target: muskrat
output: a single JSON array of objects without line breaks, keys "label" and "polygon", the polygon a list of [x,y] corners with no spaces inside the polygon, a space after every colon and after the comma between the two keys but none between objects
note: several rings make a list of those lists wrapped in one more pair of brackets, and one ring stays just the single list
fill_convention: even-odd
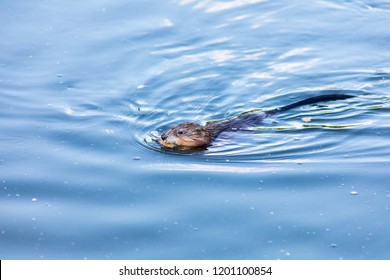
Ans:
[{"label": "muskrat", "polygon": [[247,128],[248,127],[260,125],[264,119],[277,113],[286,111],[300,106],[313,104],[320,102],[324,102],[347,99],[355,96],[344,94],[328,94],[308,98],[285,106],[261,112],[243,114],[236,117],[226,119],[212,122],[202,125],[191,122],[187,122],[175,125],[170,128],[162,134],[158,141],[161,147],[181,150],[185,150],[205,148],[210,145],[215,138],[222,132],[227,131],[233,131]]}]

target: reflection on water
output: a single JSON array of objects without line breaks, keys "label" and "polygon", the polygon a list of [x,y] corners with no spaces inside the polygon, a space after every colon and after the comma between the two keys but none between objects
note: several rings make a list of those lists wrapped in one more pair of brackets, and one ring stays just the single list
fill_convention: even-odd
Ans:
[{"label": "reflection on water", "polygon": [[[178,0],[174,1],[91,1],[63,3],[56,1],[2,1],[0,5],[0,113],[3,120],[0,125],[0,258],[5,259],[344,259],[388,259],[390,250],[388,217],[390,206],[389,172],[390,160],[389,136],[390,72],[388,45],[389,31],[389,5],[382,1],[356,1]],[[189,121],[200,123],[234,117],[243,113],[276,108],[309,97],[327,93],[353,94],[356,98],[306,106],[272,116],[258,126],[242,131],[223,133],[205,150],[187,153],[164,150],[154,141],[173,124]]]},{"label": "reflection on water", "polygon": [[265,0],[237,0],[221,2],[221,1],[187,1],[185,0],[180,2],[181,5],[190,4],[194,2],[193,9],[203,9],[208,13],[213,13],[222,11],[230,9],[237,8],[247,5],[263,2]]}]

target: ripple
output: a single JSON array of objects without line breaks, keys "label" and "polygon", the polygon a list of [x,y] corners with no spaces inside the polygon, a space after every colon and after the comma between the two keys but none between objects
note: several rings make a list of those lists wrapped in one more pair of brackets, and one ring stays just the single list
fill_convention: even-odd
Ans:
[{"label": "ripple", "polygon": [[[138,126],[133,133],[134,139],[145,148],[158,152],[180,155],[190,155],[199,158],[207,158],[221,160],[228,159],[232,161],[247,162],[263,160],[287,160],[295,161],[304,158],[314,160],[328,160],[327,155],[333,156],[335,152],[342,150],[346,153],[350,152],[346,146],[352,131],[359,131],[371,126],[375,123],[368,112],[388,106],[388,100],[382,97],[366,91],[352,90],[310,90],[274,95],[262,101],[266,104],[276,103],[281,104],[287,104],[293,101],[316,95],[337,93],[352,94],[357,97],[351,99],[305,106],[274,116],[270,119],[265,120],[263,126],[250,128],[245,131],[223,133],[205,150],[184,152],[161,149],[156,140],[162,132],[172,125],[186,121],[195,121],[203,124],[208,120],[223,118],[219,112],[216,118],[212,117],[214,111],[210,111],[208,105],[219,99],[222,110],[228,108],[232,98],[208,98],[201,95],[197,97],[189,97],[188,101],[192,104],[199,104],[193,107],[189,105],[181,110],[174,110],[172,114],[168,113],[162,114],[158,109],[137,117],[132,122]],[[164,97],[174,103],[167,107],[179,108],[180,104],[175,97],[172,101],[169,96]],[[158,104],[164,107],[165,101]],[[356,155],[362,151],[353,151]]]},{"label": "ripple", "polygon": [[[293,12],[300,14],[294,6],[276,7],[268,1],[178,1],[183,11],[196,13],[200,20],[208,22],[207,29],[201,29],[196,32],[184,32],[174,16],[162,21],[169,26],[170,34],[165,34],[163,40],[154,41],[146,50],[150,56],[150,61],[156,61],[149,66],[148,70],[126,94],[126,109],[116,116],[125,123],[131,139],[141,148],[149,151],[178,156],[190,156],[195,160],[239,161],[244,162],[281,160],[302,161],[302,158],[321,161],[329,160],[342,153],[349,154],[352,158],[374,154],[367,148],[355,149],[347,146],[355,135],[370,127],[384,128],[378,112],[388,106],[387,92],[389,84],[389,71],[384,64],[368,69],[360,68],[354,57],[348,58],[344,62],[348,67],[338,64],[340,57],[344,55],[343,50],[331,52],[316,41],[321,38],[312,35],[313,31],[297,22],[300,34],[277,29],[282,23],[279,18]],[[156,140],[163,131],[175,124],[190,121],[204,124],[208,121],[222,119],[255,110],[276,108],[312,96],[336,93],[353,94],[356,98],[302,107],[276,115],[266,121],[259,127],[252,127],[245,131],[221,134],[207,150],[178,152],[161,149]],[[282,45],[273,38],[287,33],[301,43]],[[261,18],[250,10],[252,5],[264,6],[264,13]],[[145,33],[148,38],[160,30],[161,25]],[[267,26],[268,33],[262,33],[262,24],[273,22],[275,26]],[[255,17],[261,21],[256,29],[251,28]],[[214,21],[209,13],[218,13],[219,19]],[[345,34],[337,33],[334,38],[341,40]],[[344,1],[332,1],[340,5],[349,4]],[[324,29],[316,26],[318,35]],[[328,13],[333,13],[333,9],[324,9]],[[263,42],[258,36],[269,38]],[[311,9],[319,9],[316,3]],[[144,41],[136,37],[135,42]],[[232,28],[232,32],[222,26]],[[336,15],[342,17],[343,11]],[[284,39],[289,42],[290,37]],[[328,39],[322,41],[327,44]]]}]

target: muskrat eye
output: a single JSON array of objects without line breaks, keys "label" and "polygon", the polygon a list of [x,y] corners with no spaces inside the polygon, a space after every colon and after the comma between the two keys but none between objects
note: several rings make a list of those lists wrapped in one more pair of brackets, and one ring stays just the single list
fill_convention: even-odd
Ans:
[{"label": "muskrat eye", "polygon": [[181,135],[185,132],[182,131],[178,131],[177,134]]}]

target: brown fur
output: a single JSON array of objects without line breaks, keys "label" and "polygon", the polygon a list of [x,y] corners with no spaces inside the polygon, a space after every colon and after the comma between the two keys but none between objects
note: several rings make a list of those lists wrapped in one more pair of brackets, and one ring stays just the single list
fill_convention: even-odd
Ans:
[{"label": "brown fur", "polygon": [[201,147],[205,147],[209,145],[213,139],[211,132],[205,127],[201,125],[194,123],[190,122],[186,122],[172,127],[165,132],[158,141],[162,146],[169,148],[177,148],[186,147],[190,148]]}]

